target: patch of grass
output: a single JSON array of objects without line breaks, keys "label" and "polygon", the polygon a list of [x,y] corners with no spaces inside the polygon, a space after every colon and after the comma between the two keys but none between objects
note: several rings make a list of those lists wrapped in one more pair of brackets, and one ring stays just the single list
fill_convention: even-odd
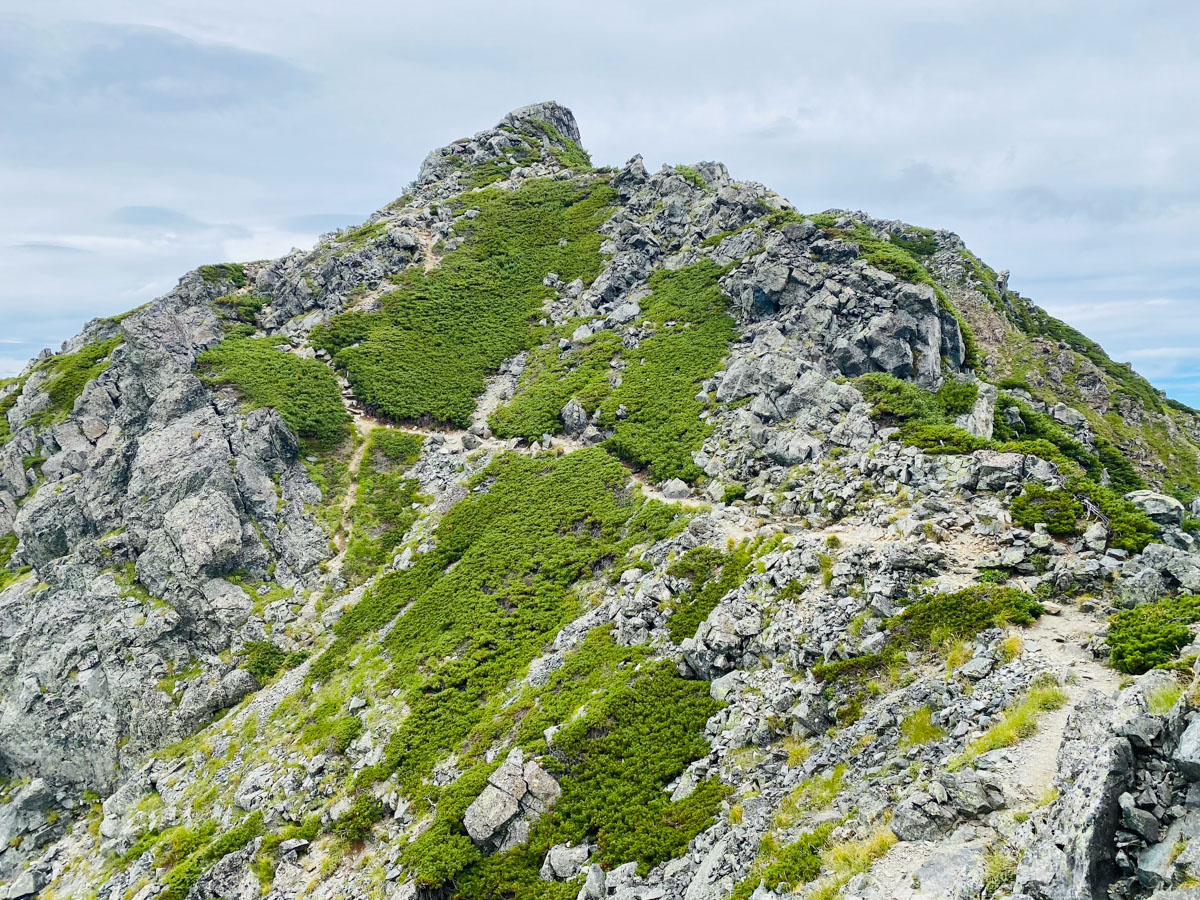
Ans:
[{"label": "patch of grass", "polygon": [[110,356],[123,339],[119,336],[108,340],[87,345],[73,353],[54,356],[44,361],[38,368],[46,373],[46,379],[40,387],[50,398],[50,406],[29,419],[28,424],[41,427],[55,424],[65,419],[88,382],[100,375],[108,366]]},{"label": "patch of grass", "polygon": [[922,706],[909,714],[901,723],[901,734],[900,747],[907,748],[921,746],[942,738],[946,733],[944,729],[931,723],[932,710],[927,706]]},{"label": "patch of grass", "polygon": [[1110,620],[1107,642],[1110,648],[1111,663],[1118,671],[1135,675],[1170,663],[1184,646],[1191,642],[1192,636],[1188,626],[1200,620],[1200,595],[1182,595],[1174,598],[1165,598],[1117,613]]},{"label": "patch of grass", "polygon": [[333,449],[350,435],[350,416],[343,405],[337,379],[323,363],[278,350],[274,339],[232,338],[200,355],[198,365],[207,383],[233,386],[248,404],[254,407],[274,407],[308,449],[318,452]]},{"label": "patch of grass", "polygon": [[1036,684],[1023,698],[1005,711],[1000,720],[968,745],[962,754],[953,761],[952,768],[959,768],[981,754],[997,749],[1014,746],[1022,740],[1032,737],[1038,731],[1038,718],[1044,712],[1061,708],[1068,699],[1066,694],[1055,682]]},{"label": "patch of grass", "polygon": [[896,836],[888,828],[879,828],[867,837],[857,840],[830,845],[821,852],[823,867],[831,873],[817,882],[809,896],[810,900],[833,900],[841,896],[842,888],[856,875],[867,872],[876,860],[885,855],[897,842]]},{"label": "patch of grass", "polygon": [[480,209],[474,220],[460,219],[456,233],[466,240],[433,270],[409,269],[395,277],[398,287],[381,298],[382,310],[376,313],[349,312],[313,332],[313,345],[333,353],[337,365],[345,370],[355,394],[368,406],[396,420],[430,419],[462,426],[468,424],[486,377],[495,372],[503,360],[535,345],[538,330],[532,321],[552,292],[541,283],[552,270],[564,280],[594,280],[601,266],[599,225],[607,218],[615,193],[605,182],[531,180],[516,191],[483,190],[457,201]]},{"label": "patch of grass", "polygon": [[210,284],[228,281],[235,287],[240,288],[246,284],[246,277],[243,264],[237,263],[225,263],[202,266],[197,270],[203,280]]},{"label": "patch of grass", "polygon": [[744,542],[725,553],[704,545],[690,550],[668,568],[668,574],[690,581],[690,588],[672,599],[673,611],[667,624],[673,641],[680,643],[686,638],[694,636],[697,629],[726,594],[740,586],[745,579],[754,555],[752,545]]},{"label": "patch of grass", "polygon": [[1173,683],[1161,684],[1146,693],[1147,706],[1150,712],[1159,715],[1168,715],[1183,692],[1182,684]]},{"label": "patch of grass", "polygon": [[798,822],[804,813],[822,810],[830,806],[842,791],[846,767],[843,763],[826,770],[826,774],[812,777],[798,785],[781,803],[775,819],[775,825],[778,829],[791,827]]},{"label": "patch of grass", "polygon": [[1002,665],[1012,661],[1018,657],[1024,650],[1024,645],[1022,639],[1017,635],[1010,635],[1001,642],[999,649],[999,660]]}]

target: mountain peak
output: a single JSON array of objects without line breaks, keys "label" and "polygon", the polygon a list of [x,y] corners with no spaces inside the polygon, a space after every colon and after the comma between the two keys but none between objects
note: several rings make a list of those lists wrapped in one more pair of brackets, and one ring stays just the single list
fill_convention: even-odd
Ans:
[{"label": "mountain peak", "polygon": [[735,180],[721,163],[594,169],[567,108],[541,102],[429,155],[413,188],[367,220],[277,260],[200,266],[155,303],[90,325],[0,390],[0,897],[342,898],[769,900],[783,893],[864,900],[954,896],[1161,898],[1200,872],[1200,810],[1200,684],[1191,681],[1200,616],[1200,419],[1014,290],[952,234],[844,210],[806,214],[760,184]]}]

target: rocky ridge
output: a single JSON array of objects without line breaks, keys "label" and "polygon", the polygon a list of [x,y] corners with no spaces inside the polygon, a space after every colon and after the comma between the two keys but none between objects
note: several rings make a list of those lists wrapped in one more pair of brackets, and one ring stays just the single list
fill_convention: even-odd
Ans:
[{"label": "rocky ridge", "polygon": [[[764,186],[735,181],[721,165],[592,169],[570,111],[541,103],[429,155],[409,192],[364,223],[276,261],[202,267],[160,299],[119,319],[99,320],[0,389],[8,429],[0,435],[0,589],[0,893],[12,897],[557,897],[713,900],[728,897],[1183,897],[1200,871],[1189,844],[1200,823],[1200,715],[1189,669],[1200,588],[1195,413],[1167,401],[1084,338],[1013,292],[954,236],[840,210],[805,217]],[[530,303],[450,348],[468,377],[403,342],[430,322],[457,329],[485,273]]]}]

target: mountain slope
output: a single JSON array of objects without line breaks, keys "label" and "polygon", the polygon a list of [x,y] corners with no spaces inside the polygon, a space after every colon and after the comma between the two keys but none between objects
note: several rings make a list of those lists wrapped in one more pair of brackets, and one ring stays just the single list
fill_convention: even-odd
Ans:
[{"label": "mountain slope", "polygon": [[[776,194],[708,162],[647,172],[638,156],[620,170],[592,168],[572,113],[550,102],[513,111],[495,127],[430,153],[409,191],[364,223],[276,261],[202,266],[167,295],[118,319],[99,320],[0,390],[0,773],[0,880],[11,897],[584,897],[913,896],[1144,896],[1190,877],[1191,785],[1200,772],[1188,659],[1200,588],[1199,418],[1013,291],[954,236],[840,210],[805,216]],[[1121,673],[1141,676],[1117,695]]]}]

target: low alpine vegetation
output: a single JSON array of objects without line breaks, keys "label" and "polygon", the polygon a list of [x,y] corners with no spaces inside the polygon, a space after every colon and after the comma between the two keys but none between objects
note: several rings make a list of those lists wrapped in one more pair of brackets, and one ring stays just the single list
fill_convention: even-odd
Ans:
[{"label": "low alpine vegetation", "polygon": [[563,281],[595,279],[601,267],[599,226],[607,217],[615,193],[605,182],[531,181],[515,191],[486,190],[466,195],[457,202],[460,209],[475,208],[477,216],[459,219],[455,233],[465,241],[429,272],[413,267],[396,276],[397,288],[383,296],[380,313],[348,312],[313,332],[313,345],[333,353],[336,364],[344,370],[357,397],[379,413],[396,420],[432,420],[463,426],[468,424],[486,377],[496,371],[502,361],[536,344],[537,328],[530,322],[552,291],[541,283],[549,272],[556,272]]},{"label": "low alpine vegetation", "polygon": [[1127,674],[1136,675],[1171,663],[1182,648],[1191,642],[1193,636],[1189,626],[1200,621],[1200,595],[1182,595],[1174,598],[1165,598],[1117,613],[1110,621],[1107,639],[1112,667]]},{"label": "low alpine vegetation", "polygon": [[306,448],[318,452],[332,449],[344,441],[350,434],[350,417],[343,405],[336,378],[323,363],[277,349],[272,338],[230,338],[202,354],[198,360],[199,371],[209,384],[232,386],[251,407],[273,407],[304,443]]}]

